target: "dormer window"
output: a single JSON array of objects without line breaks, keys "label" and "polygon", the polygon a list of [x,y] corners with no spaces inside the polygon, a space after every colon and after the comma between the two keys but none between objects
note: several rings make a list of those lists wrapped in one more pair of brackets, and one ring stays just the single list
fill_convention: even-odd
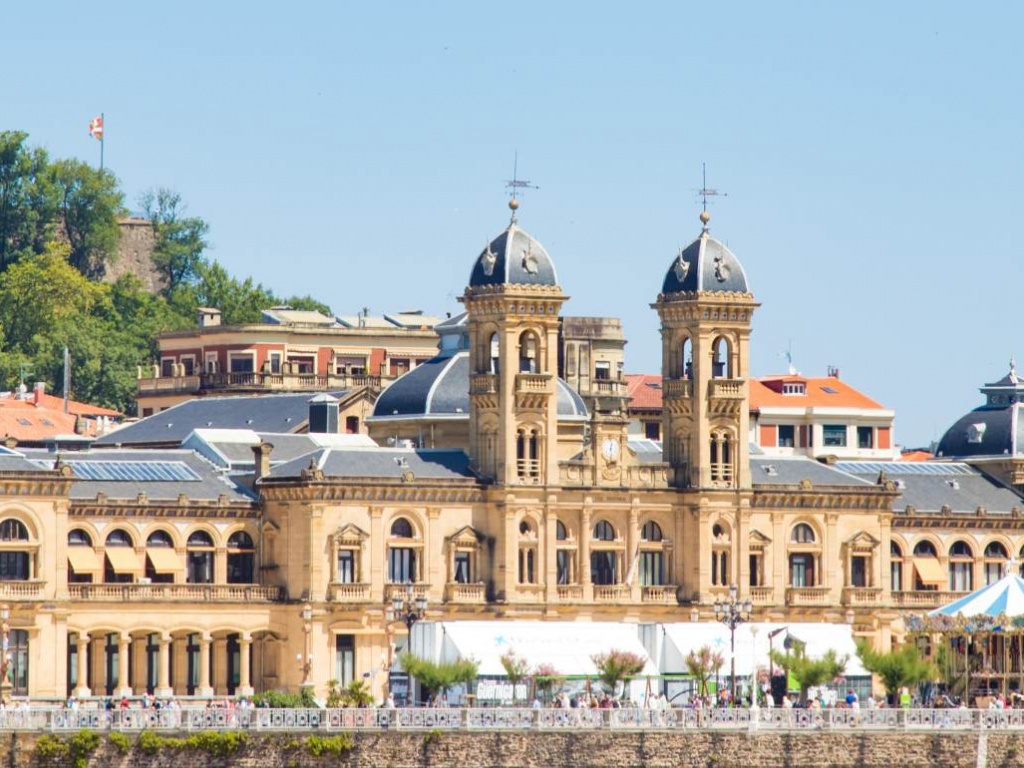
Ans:
[{"label": "dormer window", "polygon": [[966,431],[967,443],[978,444],[982,443],[987,425],[984,423],[976,423],[968,426]]},{"label": "dormer window", "polygon": [[804,382],[783,382],[782,393],[784,395],[806,395],[806,386]]}]

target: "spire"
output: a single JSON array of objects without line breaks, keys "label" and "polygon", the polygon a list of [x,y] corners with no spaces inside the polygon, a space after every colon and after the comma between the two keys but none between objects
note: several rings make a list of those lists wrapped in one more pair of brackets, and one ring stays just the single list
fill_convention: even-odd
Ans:
[{"label": "spire", "polygon": [[699,218],[702,223],[702,234],[707,234],[709,230],[710,215],[707,209],[708,203],[708,197],[721,196],[727,196],[729,193],[721,192],[715,188],[708,188],[706,181],[706,163],[702,162],[702,187],[698,190],[698,194],[702,199],[702,211]]},{"label": "spire", "polygon": [[534,189],[540,188],[527,180],[522,180],[518,178],[517,169],[518,154],[516,151],[514,159],[514,171],[512,180],[506,180],[505,185],[510,191],[510,199],[508,205],[512,212],[509,226],[511,227],[517,223],[516,213],[519,207],[518,190],[527,188]]}]

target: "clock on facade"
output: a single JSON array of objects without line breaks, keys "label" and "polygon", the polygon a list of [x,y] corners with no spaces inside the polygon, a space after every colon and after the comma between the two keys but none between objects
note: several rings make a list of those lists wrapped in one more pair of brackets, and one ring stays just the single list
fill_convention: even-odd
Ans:
[{"label": "clock on facade", "polygon": [[618,458],[619,448],[619,442],[613,438],[609,438],[604,441],[602,447],[602,455],[609,461],[614,461]]}]

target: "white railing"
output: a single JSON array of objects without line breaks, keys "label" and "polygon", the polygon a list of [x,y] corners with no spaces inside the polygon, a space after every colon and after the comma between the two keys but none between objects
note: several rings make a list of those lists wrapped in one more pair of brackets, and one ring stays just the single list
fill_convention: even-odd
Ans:
[{"label": "white railing", "polygon": [[819,730],[918,731],[1003,729],[1024,732],[1024,710],[948,709],[825,709],[689,709],[685,708],[647,709],[629,706],[621,709],[503,708],[300,709],[224,708],[139,709],[131,708],[124,710],[32,708],[10,707],[0,712],[0,729],[35,731],[109,730],[136,731],[147,729],[182,731],[230,729],[308,731],[400,729],[497,730],[509,729],[670,730]]}]

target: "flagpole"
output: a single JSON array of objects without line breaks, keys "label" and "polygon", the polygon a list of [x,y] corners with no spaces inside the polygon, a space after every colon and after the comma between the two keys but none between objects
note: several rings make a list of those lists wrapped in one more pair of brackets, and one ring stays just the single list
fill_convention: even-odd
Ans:
[{"label": "flagpole", "polygon": [[101,112],[100,118],[102,129],[100,137],[101,152],[100,155],[100,171],[102,172],[104,168],[104,156],[105,134],[105,115]]}]

